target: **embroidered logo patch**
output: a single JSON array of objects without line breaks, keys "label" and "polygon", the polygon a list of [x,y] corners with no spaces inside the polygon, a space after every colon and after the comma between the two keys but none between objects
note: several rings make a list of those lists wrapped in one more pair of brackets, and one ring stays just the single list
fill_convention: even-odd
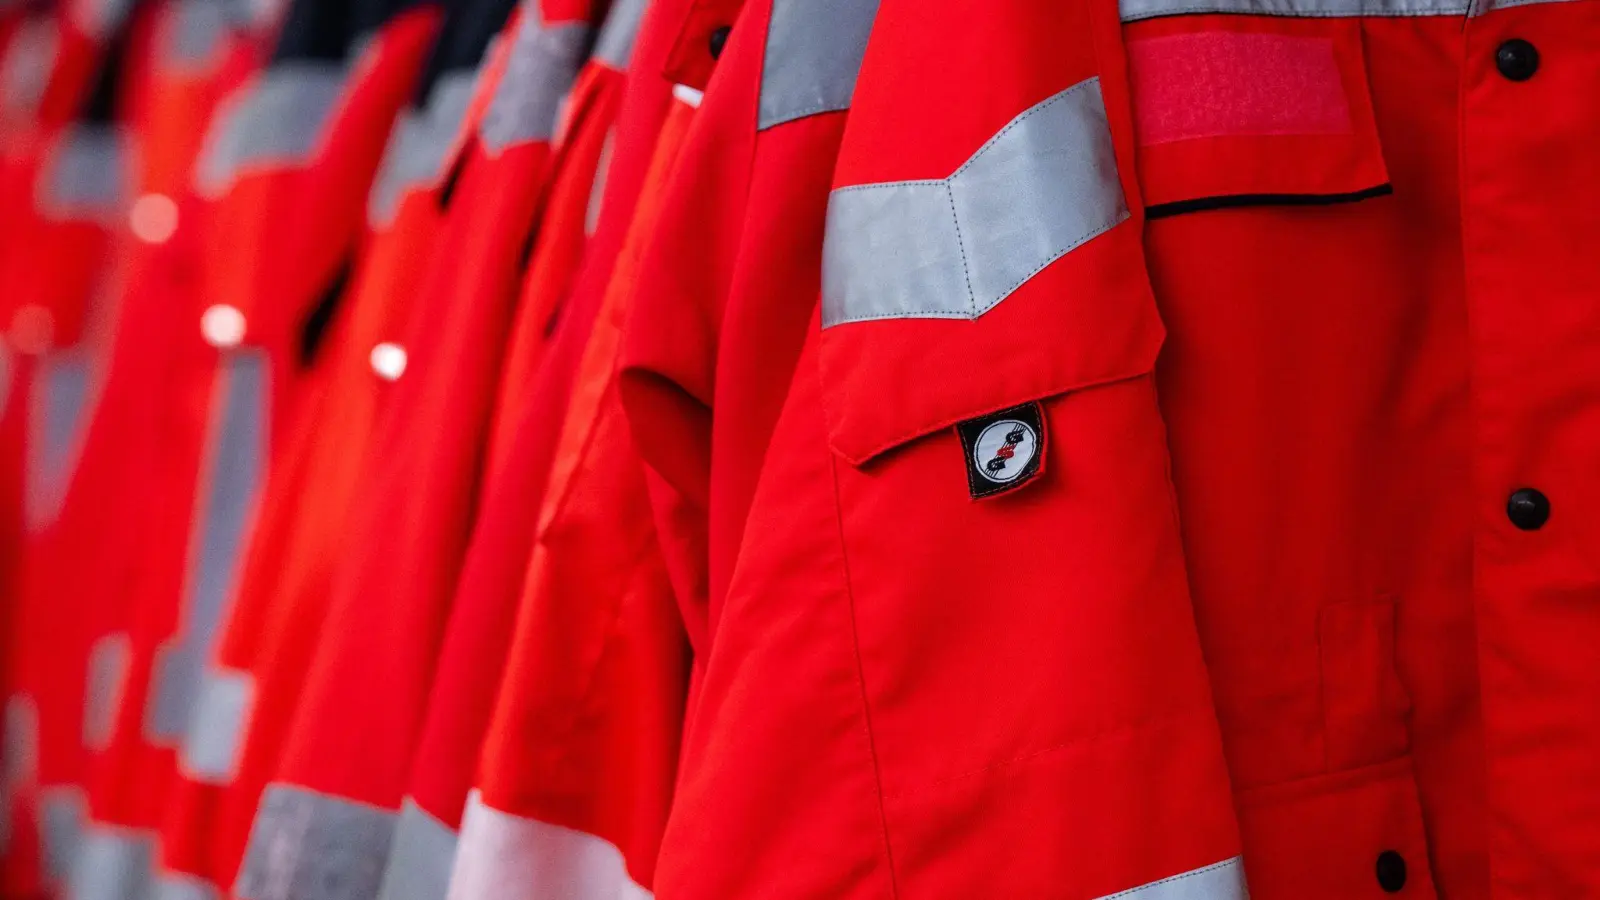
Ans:
[{"label": "embroidered logo patch", "polygon": [[965,452],[969,491],[974,500],[1014,490],[1029,482],[1042,471],[1046,439],[1042,409],[1038,403],[1030,403],[959,423],[957,429]]}]

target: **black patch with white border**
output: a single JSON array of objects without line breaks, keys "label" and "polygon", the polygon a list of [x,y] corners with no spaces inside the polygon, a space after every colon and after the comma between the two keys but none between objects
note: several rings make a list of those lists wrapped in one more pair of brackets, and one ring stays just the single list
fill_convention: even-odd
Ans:
[{"label": "black patch with white border", "polygon": [[975,500],[1010,492],[1030,483],[1043,471],[1047,440],[1042,407],[1038,402],[1031,402],[959,423],[956,427],[963,448],[970,495]]}]

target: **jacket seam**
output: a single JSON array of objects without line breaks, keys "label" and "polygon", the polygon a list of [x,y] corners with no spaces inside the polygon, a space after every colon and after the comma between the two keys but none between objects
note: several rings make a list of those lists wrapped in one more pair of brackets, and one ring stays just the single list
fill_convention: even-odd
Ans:
[{"label": "jacket seam", "polygon": [[862,729],[866,739],[873,772],[877,803],[884,844],[884,853],[892,899],[901,896],[893,853],[881,764],[876,744],[860,646],[860,638],[855,591],[848,556],[848,548],[842,514],[843,502],[839,484],[838,461],[830,452],[827,456],[835,501],[834,516],[838,529],[840,560],[844,578],[844,591],[849,613],[851,633],[851,650],[855,665],[855,677],[860,694],[862,713]]}]

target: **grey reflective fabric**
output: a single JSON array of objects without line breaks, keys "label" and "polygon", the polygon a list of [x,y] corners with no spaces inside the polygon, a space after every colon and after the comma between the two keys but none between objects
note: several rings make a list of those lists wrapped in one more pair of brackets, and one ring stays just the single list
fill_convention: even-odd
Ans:
[{"label": "grey reflective fabric", "polygon": [[632,880],[620,849],[598,836],[494,809],[483,802],[480,791],[471,792],[463,821],[461,842],[448,900],[523,900],[530,897],[569,900],[651,900],[652,893]]},{"label": "grey reflective fabric", "polygon": [[263,793],[234,892],[238,900],[372,900],[381,883],[396,819],[395,812],[283,784],[273,784]]},{"label": "grey reflective fabric", "polygon": [[1238,856],[1212,865],[1177,875],[1133,889],[1103,897],[1099,900],[1248,900],[1249,894],[1245,880],[1242,862]]},{"label": "grey reflective fabric", "polygon": [[90,391],[91,373],[86,353],[68,351],[44,356],[32,399],[35,408],[29,424],[30,436],[27,450],[26,489],[24,495],[25,521],[31,531],[38,531],[56,520],[61,510],[75,464]]},{"label": "grey reflective fabric", "polygon": [[65,900],[143,900],[150,888],[154,872],[156,841],[154,833],[92,824],[85,833],[67,885]]},{"label": "grey reflective fabric", "polygon": [[255,694],[255,681],[248,673],[210,668],[205,673],[200,696],[189,725],[181,754],[186,773],[199,783],[226,784],[231,782],[236,769],[241,742],[253,705]]},{"label": "grey reflective fabric", "polygon": [[125,685],[131,653],[131,640],[125,632],[104,635],[94,643],[89,652],[83,727],[83,739],[86,747],[96,750],[102,749],[109,744],[114,728],[115,719]]},{"label": "grey reflective fabric", "polygon": [[639,28],[646,6],[646,0],[615,0],[607,14],[596,39],[592,54],[593,58],[600,60],[616,71],[623,72],[627,70]]},{"label": "grey reflective fabric", "polygon": [[388,864],[377,900],[446,900],[457,843],[457,833],[407,797],[402,806],[389,855]]},{"label": "grey reflective fabric", "polygon": [[27,695],[17,694],[7,698],[3,717],[0,721],[0,851],[9,843],[14,786],[25,782],[36,769],[38,740],[37,707]]},{"label": "grey reflective fabric", "polygon": [[765,129],[814,114],[848,109],[877,8],[877,0],[774,0],[767,38],[759,100],[758,129]]},{"label": "grey reflective fabric", "polygon": [[222,900],[221,892],[209,883],[197,878],[168,871],[162,871],[156,874],[150,894],[150,900]]},{"label": "grey reflective fabric", "polygon": [[218,50],[227,34],[230,24],[229,11],[224,0],[179,0],[172,9],[164,27],[163,42],[165,60],[181,65],[196,65],[209,61]]},{"label": "grey reflective fabric", "polygon": [[1119,0],[1122,21],[1128,22],[1163,16],[1205,13],[1243,14],[1267,16],[1317,18],[1358,17],[1476,16],[1495,10],[1552,2],[1570,2],[1570,0]]},{"label": "grey reflective fabric", "polygon": [[87,820],[87,801],[81,790],[75,787],[58,787],[45,790],[41,799],[39,814],[45,871],[52,880],[62,884],[71,876],[84,839]]},{"label": "grey reflective fabric", "polygon": [[525,0],[520,6],[522,16],[504,71],[480,125],[479,138],[486,151],[493,157],[513,144],[551,139],[557,123],[557,112],[562,100],[575,79],[591,29],[584,23],[565,23],[547,26],[542,22],[537,1]]},{"label": "grey reflective fabric", "polygon": [[70,3],[66,6],[75,16],[75,20],[86,33],[98,39],[104,40],[109,37],[118,29],[134,6],[134,0],[84,0],[84,2]]},{"label": "grey reflective fabric", "polygon": [[205,149],[197,168],[197,188],[208,197],[222,197],[245,168],[272,165],[289,167],[307,164],[315,152],[343,96],[348,68],[340,63],[297,60],[276,64],[232,97],[213,118]]},{"label": "grey reflective fabric", "polygon": [[60,34],[54,16],[45,14],[29,16],[17,29],[0,58],[0,105],[19,114],[31,113],[36,110],[43,96],[59,48]]},{"label": "grey reflective fabric", "polygon": [[197,532],[192,544],[198,551],[191,554],[178,632],[158,649],[154,662],[153,681],[144,719],[144,735],[154,744],[176,747],[185,734],[197,698],[203,667],[217,634],[243,548],[248,518],[266,458],[269,393],[269,361],[261,351],[243,349],[226,352],[218,376],[218,403],[213,407],[195,525]]},{"label": "grey reflective fabric", "polygon": [[1097,78],[1091,78],[1048,98],[1014,118],[947,179],[883,183],[836,189],[829,199],[823,255],[822,325],[828,327],[864,320],[892,318],[974,319],[991,309],[1054,260],[1128,218]]},{"label": "grey reflective fabric", "polygon": [[35,185],[38,209],[45,217],[57,220],[72,218],[103,218],[114,215],[121,210],[127,195],[127,164],[124,140],[115,129],[102,126],[78,124],[72,127],[58,140],[54,153]]},{"label": "grey reflective fabric", "polygon": [[438,182],[442,176],[447,154],[454,143],[477,83],[477,73],[468,71],[456,71],[445,74],[433,88],[425,108],[408,110],[397,123],[391,134],[385,157],[369,197],[368,221],[375,229],[392,225],[402,199],[412,190]]}]

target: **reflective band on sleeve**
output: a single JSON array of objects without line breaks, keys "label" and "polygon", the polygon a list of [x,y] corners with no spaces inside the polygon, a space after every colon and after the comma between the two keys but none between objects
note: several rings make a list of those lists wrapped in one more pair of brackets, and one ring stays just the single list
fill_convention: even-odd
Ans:
[{"label": "reflective band on sleeve", "polygon": [[82,790],[76,787],[54,787],[43,790],[38,811],[45,870],[54,883],[65,883],[72,873],[84,839],[87,820],[87,800]]},{"label": "reflective band on sleeve", "polygon": [[371,900],[379,889],[395,825],[396,812],[284,784],[272,784],[262,796],[234,893],[238,900]]},{"label": "reflective band on sleeve", "polygon": [[30,531],[38,532],[56,520],[63,505],[77,457],[90,387],[91,373],[88,361],[82,353],[70,351],[45,356],[33,396],[34,409],[29,424],[30,434],[27,451],[26,489],[24,495],[24,519]]},{"label": "reflective band on sleeve", "polygon": [[774,0],[767,38],[759,100],[758,129],[767,129],[805,116],[848,109],[877,9],[877,0]]},{"label": "reflective band on sleeve", "polygon": [[86,831],[67,886],[65,900],[125,900],[145,897],[150,887],[154,869],[155,837],[150,832],[112,827],[92,822]]},{"label": "reflective band on sleeve", "polygon": [[117,216],[126,199],[127,175],[124,141],[115,128],[79,124],[64,133],[56,144],[55,152],[36,183],[36,203],[42,215],[57,221],[69,219],[105,219]]},{"label": "reflective band on sleeve", "polygon": [[99,638],[90,648],[84,706],[83,737],[85,746],[94,750],[103,749],[109,744],[125,687],[131,651],[131,641],[126,633],[114,633]]},{"label": "reflective band on sleeve", "polygon": [[[1375,16],[1379,17],[1452,16],[1466,15],[1473,9],[1470,0],[1119,0],[1120,15],[1124,22],[1164,16],[1203,13],[1223,13],[1289,17],[1320,18]],[[1498,5],[1520,5],[1518,0]],[[1482,6],[1491,6],[1487,1]]]},{"label": "reflective band on sleeve", "polygon": [[457,844],[457,836],[454,830],[407,798],[403,803],[389,855],[387,869],[377,900],[446,900]]},{"label": "reflective band on sleeve", "polygon": [[106,40],[119,28],[133,7],[135,0],[83,0],[79,2],[64,4],[72,14],[75,22],[88,34],[99,40]]},{"label": "reflective band on sleeve", "polygon": [[539,3],[525,1],[520,6],[522,17],[503,73],[480,127],[480,141],[491,156],[515,144],[550,139],[554,133],[559,105],[574,81],[590,36],[590,28],[581,22],[546,26],[540,18]]},{"label": "reflective band on sleeve", "polygon": [[347,66],[339,63],[296,60],[275,65],[231,98],[214,117],[204,153],[197,167],[197,187],[202,194],[214,198],[224,195],[244,169],[269,165],[290,166],[307,164],[320,143],[342,97],[347,79]]},{"label": "reflective band on sleeve", "polygon": [[36,110],[45,92],[59,47],[60,34],[54,15],[36,13],[19,26],[0,57],[0,104],[23,118]]},{"label": "reflective band on sleeve", "polygon": [[1128,218],[1098,82],[1094,77],[1040,102],[1011,121],[947,179],[873,184],[836,189],[830,197],[824,241],[822,323],[824,327],[865,320],[895,318],[974,319],[991,309],[1054,260]]},{"label": "reflective band on sleeve", "polygon": [[369,198],[368,221],[376,229],[392,225],[402,200],[409,192],[438,182],[442,176],[448,152],[453,145],[476,86],[477,73],[469,70],[449,72],[442,76],[431,92],[425,108],[408,110],[396,124]]},{"label": "reflective band on sleeve", "polygon": [[647,0],[616,0],[608,12],[597,37],[592,56],[616,71],[626,72]]},{"label": "reflective band on sleeve", "polygon": [[208,882],[193,876],[166,871],[157,873],[152,889],[150,900],[222,900],[221,892]]},{"label": "reflective band on sleeve", "polygon": [[236,671],[209,669],[205,674],[197,704],[189,724],[182,751],[182,764],[186,773],[197,782],[221,785],[231,782],[236,771],[241,742],[255,698],[255,682],[249,674]]},{"label": "reflective band on sleeve", "polygon": [[1221,862],[1132,889],[1103,897],[1099,900],[1249,900],[1241,858],[1235,857]]},{"label": "reflective band on sleeve", "polygon": [[164,25],[163,44],[166,60],[180,66],[196,66],[211,60],[222,44],[229,27],[229,14],[224,0],[178,0]]},{"label": "reflective band on sleeve", "polygon": [[144,718],[144,736],[158,745],[177,747],[184,736],[197,698],[203,667],[219,629],[243,546],[248,520],[265,459],[267,442],[269,361],[263,352],[253,350],[232,350],[223,356],[207,444],[207,462],[202,474],[202,493],[196,513],[180,624],[174,636],[159,648],[154,662],[153,683]]},{"label": "reflective band on sleeve", "polygon": [[502,812],[486,805],[476,790],[470,796],[463,822],[461,839],[447,900],[523,900],[530,897],[570,900],[649,900],[653,894],[632,880],[619,849],[603,839],[574,830]]}]

